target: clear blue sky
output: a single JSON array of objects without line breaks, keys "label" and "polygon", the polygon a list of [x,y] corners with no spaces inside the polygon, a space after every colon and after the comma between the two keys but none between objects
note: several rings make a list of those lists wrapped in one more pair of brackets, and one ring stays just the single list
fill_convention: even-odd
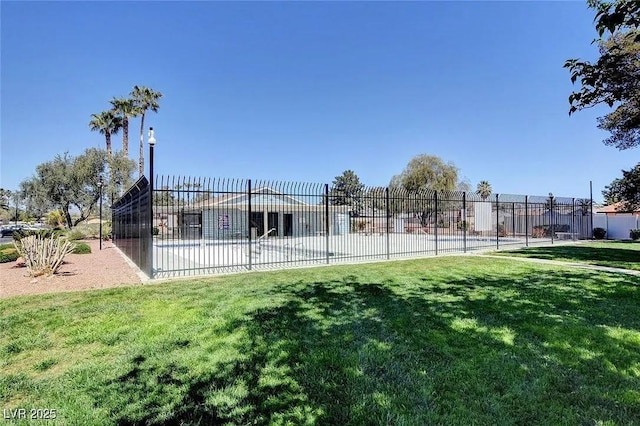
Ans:
[{"label": "clear blue sky", "polygon": [[[211,177],[232,177],[329,183],[346,169],[353,169],[366,185],[386,185],[416,154],[432,154],[454,163],[475,188],[478,181],[487,179],[498,193],[585,197],[589,195],[589,181],[593,180],[596,201],[603,187],[638,162],[638,149],[622,151],[601,144],[607,134],[597,129],[596,117],[607,112],[603,107],[568,116],[567,98],[573,88],[563,64],[567,58],[595,59],[593,12],[581,2],[71,2],[1,2],[1,187],[13,189],[34,173],[36,166],[66,151],[76,156],[89,147],[104,147],[104,136],[88,130],[89,115],[108,109],[111,97],[126,96],[135,84],[147,86],[164,93],[159,113],[148,115],[147,124],[156,128],[156,173]],[[134,118],[130,130],[130,155],[137,161],[139,121]],[[114,149],[121,149],[121,136],[114,137]]]}]

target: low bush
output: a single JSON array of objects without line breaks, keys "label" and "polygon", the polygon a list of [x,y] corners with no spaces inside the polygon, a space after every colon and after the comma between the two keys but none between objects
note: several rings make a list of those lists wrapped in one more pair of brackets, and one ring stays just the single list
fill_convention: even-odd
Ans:
[{"label": "low bush", "polygon": [[596,239],[604,239],[606,235],[606,231],[605,229],[600,227],[597,227],[593,229],[593,237]]},{"label": "low bush", "polygon": [[0,263],[5,263],[15,261],[19,256],[18,252],[12,244],[2,244],[0,247]]},{"label": "low bush", "polygon": [[545,230],[543,226],[541,225],[537,225],[533,227],[531,236],[534,238],[541,238],[545,236]]},{"label": "low bush", "polygon": [[104,240],[108,240],[111,238],[112,230],[112,223],[109,221],[103,223],[102,232],[102,239]]},{"label": "low bush", "polygon": [[74,241],[87,238],[87,237],[80,229],[74,228],[75,229],[68,230],[66,233],[66,238],[70,241]]},{"label": "low bush", "polygon": [[82,242],[76,242],[75,241],[74,246],[72,253],[77,254],[90,254],[91,250],[90,246],[86,243]]},{"label": "low bush", "polygon": [[34,235],[43,238],[57,237],[61,235],[62,231],[52,229],[32,230],[27,230],[21,229],[16,231],[12,235],[14,241],[19,241],[23,238]]},{"label": "low bush", "polygon": [[630,232],[630,237],[632,240],[636,240],[640,239],[640,229],[631,229]]}]

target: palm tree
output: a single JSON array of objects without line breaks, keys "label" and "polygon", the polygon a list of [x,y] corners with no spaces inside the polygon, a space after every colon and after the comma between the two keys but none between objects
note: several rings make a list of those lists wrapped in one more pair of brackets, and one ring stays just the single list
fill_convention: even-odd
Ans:
[{"label": "palm tree", "polygon": [[144,144],[143,138],[145,114],[147,110],[150,110],[157,113],[159,106],[158,100],[162,97],[162,93],[154,91],[154,90],[147,87],[135,85],[130,94],[136,105],[141,116],[140,134],[139,143],[139,173],[141,176],[144,172],[144,150],[143,152]]},{"label": "palm tree", "polygon": [[123,135],[122,150],[125,156],[128,156],[128,134],[129,118],[138,116],[139,111],[133,99],[129,98],[113,98],[110,102],[112,106],[112,110],[114,114],[121,118],[122,122]]},{"label": "palm tree", "polygon": [[91,131],[97,131],[105,136],[106,144],[106,150],[109,156],[111,155],[111,136],[117,134],[123,125],[121,117],[117,116],[113,111],[109,110],[110,111],[104,111],[98,114],[92,114],[89,124]]},{"label": "palm tree", "polygon": [[477,185],[476,193],[481,196],[482,199],[484,200],[489,197],[489,196],[492,192],[492,188],[489,182],[485,180],[481,180]]}]

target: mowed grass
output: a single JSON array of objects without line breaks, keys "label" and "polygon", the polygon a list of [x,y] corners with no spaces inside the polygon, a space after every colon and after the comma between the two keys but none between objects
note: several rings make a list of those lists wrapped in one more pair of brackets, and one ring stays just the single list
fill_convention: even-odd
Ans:
[{"label": "mowed grass", "polygon": [[573,262],[578,262],[625,269],[640,270],[640,241],[619,242],[611,241],[581,243],[574,245],[561,245],[538,247],[531,247],[515,250],[497,252],[496,254],[508,256],[514,256]]},{"label": "mowed grass", "polygon": [[0,405],[3,409],[56,408],[58,424],[292,424],[296,425],[557,424],[629,425],[640,420],[640,277],[563,268],[491,258],[445,257],[434,259],[248,274],[108,290],[0,300]]}]

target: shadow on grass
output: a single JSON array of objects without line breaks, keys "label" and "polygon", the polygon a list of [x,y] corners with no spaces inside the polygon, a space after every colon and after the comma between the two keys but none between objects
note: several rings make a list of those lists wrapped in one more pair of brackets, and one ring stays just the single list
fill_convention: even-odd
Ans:
[{"label": "shadow on grass", "polygon": [[636,269],[640,269],[640,250],[634,250],[612,247],[567,246],[557,246],[553,247],[534,247],[512,252],[506,251],[502,254],[553,260],[561,260],[568,259],[583,262],[587,262],[609,266]]},{"label": "shadow on grass", "polygon": [[640,417],[639,394],[628,391],[640,387],[637,371],[640,347],[637,342],[611,330],[640,330],[638,281],[626,276],[600,282],[598,277],[583,271],[552,272],[543,275],[489,274],[454,280],[433,280],[427,275],[414,280],[383,279],[379,282],[365,282],[353,275],[338,281],[289,283],[255,296],[279,301],[247,312],[232,319],[215,332],[237,336],[224,347],[208,349],[225,352],[226,356],[192,364],[172,355],[193,349],[195,358],[206,359],[208,354],[193,341],[181,340],[168,342],[157,357],[134,356],[128,370],[106,385],[136,403],[127,410],[113,406],[111,412],[118,424],[456,424],[473,422],[477,424],[540,424],[612,422],[626,424]]}]

